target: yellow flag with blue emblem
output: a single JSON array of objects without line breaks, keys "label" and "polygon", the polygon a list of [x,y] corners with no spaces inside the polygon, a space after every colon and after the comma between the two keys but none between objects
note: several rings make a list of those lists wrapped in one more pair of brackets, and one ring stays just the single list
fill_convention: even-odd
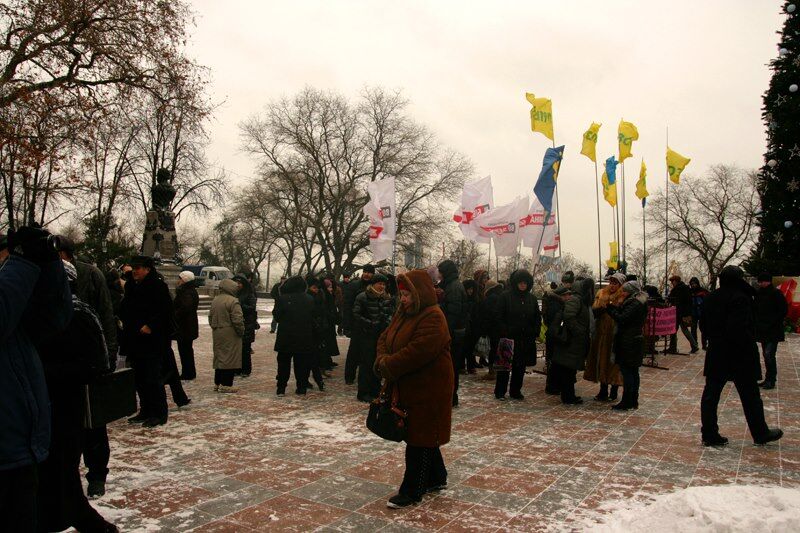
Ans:
[{"label": "yellow flag with blue emblem", "polygon": [[666,161],[669,178],[673,183],[678,184],[680,183],[680,176],[682,172],[691,160],[674,151],[667,147],[666,157]]},{"label": "yellow flag with blue emblem", "polygon": [[619,267],[619,247],[617,241],[613,241],[609,243],[610,249],[610,259],[606,261],[606,264],[609,268],[616,269]]},{"label": "yellow flag with blue emblem", "polygon": [[645,207],[646,203],[646,199],[649,195],[646,185],[646,165],[642,159],[640,172],[639,179],[636,184],[636,195],[642,202],[642,207]]},{"label": "yellow flag with blue emblem", "polygon": [[602,175],[603,194],[606,201],[614,208],[617,204],[616,175],[616,167],[618,162],[614,160],[614,156],[610,156],[605,163],[605,169]]},{"label": "yellow flag with blue emblem", "polygon": [[543,134],[550,140],[554,140],[552,108],[552,100],[545,98],[536,98],[533,93],[526,93],[526,98],[532,106],[530,113],[531,123],[531,128],[533,132],[539,132]]},{"label": "yellow flag with blue emblem", "polygon": [[601,125],[593,122],[587,131],[583,134],[582,148],[580,153],[588,157],[591,161],[596,162],[596,146],[598,137],[598,133]]},{"label": "yellow flag with blue emblem", "polygon": [[620,122],[618,130],[619,156],[619,162],[621,163],[627,158],[632,156],[632,144],[639,139],[639,135],[638,130],[634,124],[624,121]]}]

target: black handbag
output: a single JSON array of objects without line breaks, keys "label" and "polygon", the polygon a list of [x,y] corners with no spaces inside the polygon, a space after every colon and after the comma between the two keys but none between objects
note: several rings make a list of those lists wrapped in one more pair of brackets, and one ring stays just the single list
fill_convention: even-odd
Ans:
[{"label": "black handbag", "polygon": [[85,387],[85,406],[84,427],[89,429],[100,427],[119,419],[135,413],[137,408],[134,375],[133,369],[126,368],[110,373],[95,376]]},{"label": "black handbag", "polygon": [[407,412],[399,407],[398,407],[399,393],[396,386],[392,386],[392,393],[390,398],[386,391],[386,386],[382,389],[378,397],[371,402],[369,408],[366,423],[367,428],[372,432],[383,439],[395,442],[400,442],[406,439],[407,435]]}]

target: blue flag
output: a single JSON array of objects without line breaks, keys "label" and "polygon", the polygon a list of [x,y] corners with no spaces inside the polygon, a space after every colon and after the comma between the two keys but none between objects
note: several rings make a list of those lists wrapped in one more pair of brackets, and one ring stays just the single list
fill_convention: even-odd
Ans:
[{"label": "blue flag", "polygon": [[547,212],[552,212],[552,199],[558,174],[559,166],[563,156],[564,145],[559,147],[547,149],[543,159],[543,165],[536,183],[533,190],[536,197]]},{"label": "blue flag", "polygon": [[609,185],[613,185],[615,183],[616,175],[616,168],[618,163],[612,155],[606,160],[605,165],[606,173],[608,177],[608,181]]}]

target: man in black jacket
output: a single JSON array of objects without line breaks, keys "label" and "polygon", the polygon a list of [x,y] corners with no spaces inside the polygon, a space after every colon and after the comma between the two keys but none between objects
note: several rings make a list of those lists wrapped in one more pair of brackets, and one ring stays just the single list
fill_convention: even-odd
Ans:
[{"label": "man in black jacket", "polygon": [[[273,300],[273,308],[277,301],[280,294],[280,289],[282,285],[286,280],[286,276],[281,276],[279,283],[275,283],[271,289],[270,294]],[[273,334],[276,332],[278,326],[278,322],[275,318],[273,313],[272,321],[271,319],[270,333]]]},{"label": "man in black jacket", "polygon": [[297,275],[285,281],[281,287],[281,291],[272,313],[280,323],[277,333],[274,349],[277,353],[278,370],[277,375],[277,396],[283,396],[291,373],[292,360],[294,359],[294,371],[296,382],[296,393],[302,395],[306,394],[308,370],[310,369],[311,359],[316,349],[314,339],[315,305],[313,297],[306,292],[307,288],[305,281]]},{"label": "man in black jacket", "polygon": [[780,429],[770,430],[767,425],[757,382],[761,374],[759,355],[756,342],[753,295],[755,291],[744,280],[744,273],[740,268],[730,265],[722,269],[718,277],[720,287],[712,292],[705,300],[701,316],[701,326],[709,341],[704,370],[706,382],[701,401],[702,441],[705,446],[724,446],[729,440],[719,434],[717,411],[719,401],[723,388],[728,381],[733,381],[739,395],[751,435],[756,444],[763,444],[780,439],[783,433]]},{"label": "man in black jacket", "polygon": [[136,386],[140,404],[140,413],[128,420],[132,423],[142,422],[144,427],[153,427],[166,424],[168,413],[163,374],[163,368],[166,351],[171,351],[172,319],[172,302],[167,285],[156,271],[153,259],[147,256],[135,256],[131,262],[132,269],[131,280],[125,284],[125,296],[121,304],[120,317],[123,323],[122,351],[131,363],[135,374]]},{"label": "man in black jacket", "polygon": [[368,264],[362,268],[362,274],[360,279],[351,280],[343,289],[343,310],[342,315],[343,327],[343,331],[346,336],[350,337],[350,341],[346,355],[344,376],[346,384],[354,384],[356,377],[356,372],[358,367],[359,341],[359,337],[358,332],[353,330],[353,307],[357,296],[366,289],[375,273],[375,266]]},{"label": "man in black jacket", "polygon": [[[671,304],[676,307],[676,314],[677,324],[680,328],[683,334],[689,342],[691,347],[691,353],[695,353],[699,350],[696,339],[693,336],[690,329],[692,318],[692,294],[690,288],[681,279],[679,275],[674,275],[669,278],[671,286],[669,297]],[[677,333],[671,335],[668,353],[678,353],[677,344]]]},{"label": "man in black jacket", "polygon": [[242,377],[249,377],[252,371],[252,345],[255,339],[255,331],[260,328],[257,313],[257,298],[255,289],[250,280],[246,274],[238,274],[232,278],[239,286],[238,298],[241,306],[244,320],[245,332],[242,338],[242,366],[236,374]]},{"label": "man in black jacket", "polygon": [[[107,349],[108,367],[113,371],[116,367],[118,347],[117,342],[117,325],[110,294],[104,274],[95,266],[78,260],[74,254],[75,249],[74,244],[68,237],[60,236],[58,240],[59,246],[59,255],[74,266],[77,272],[77,280],[73,283],[75,294],[81,301],[90,306],[100,320]],[[110,457],[110,448],[106,425],[84,430],[83,441],[83,456],[87,471],[86,477],[88,484],[87,492],[90,497],[102,496],[105,492],[105,485]]]},{"label": "man in black jacket", "polygon": [[181,271],[175,291],[174,304],[174,312],[177,329],[176,334],[177,344],[181,365],[181,371],[180,380],[196,380],[196,371],[193,345],[193,341],[199,337],[198,315],[199,295],[196,287],[197,285],[194,274],[190,271]]},{"label": "man in black jacket", "polygon": [[451,260],[446,260],[439,263],[438,268],[441,280],[439,286],[444,290],[444,300],[440,305],[446,318],[451,338],[451,351],[454,370],[454,381],[453,406],[458,406],[459,373],[461,368],[461,356],[465,337],[469,311],[466,292],[463,285],[459,280],[458,266]]},{"label": "man in black jacket", "polygon": [[373,370],[377,351],[377,342],[380,335],[390,322],[394,311],[391,298],[385,290],[387,279],[383,274],[376,274],[372,279],[373,283],[368,286],[366,290],[357,296],[353,309],[353,328],[358,331],[359,341],[358,400],[368,403],[378,396],[380,389],[380,379]]},{"label": "man in black jacket", "polygon": [[774,389],[777,377],[777,366],[776,353],[778,343],[785,341],[784,320],[788,310],[788,305],[782,293],[772,285],[772,276],[768,273],[761,273],[758,278],[759,289],[756,291],[755,302],[756,340],[761,343],[766,372],[765,380],[759,385],[766,390]]}]

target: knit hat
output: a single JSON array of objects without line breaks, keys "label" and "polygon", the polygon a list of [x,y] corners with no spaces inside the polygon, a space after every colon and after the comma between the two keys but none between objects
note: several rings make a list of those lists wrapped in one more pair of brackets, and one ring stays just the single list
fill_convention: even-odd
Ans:
[{"label": "knit hat", "polygon": [[763,272],[759,274],[757,278],[758,282],[772,282],[772,276],[767,272]]},{"label": "knit hat", "polygon": [[388,282],[388,278],[383,274],[381,273],[377,273],[370,279],[371,283],[377,283],[381,282],[386,283]]},{"label": "knit hat", "polygon": [[625,284],[626,282],[626,276],[622,273],[620,272],[616,272],[609,277],[609,281],[614,280],[618,282],[621,286]]},{"label": "knit hat", "polygon": [[181,272],[180,272],[178,276],[184,283],[187,283],[194,280],[195,276],[193,272],[186,270]]},{"label": "knit hat", "polygon": [[76,281],[78,276],[77,271],[74,265],[68,261],[62,260],[63,265],[68,281],[72,282]]},{"label": "knit hat", "polygon": [[565,271],[561,278],[561,282],[564,283],[573,283],[575,280],[575,276],[573,271]]},{"label": "knit hat", "polygon": [[362,267],[362,271],[365,273],[369,273],[374,274],[375,272],[375,267],[371,264],[367,264]]},{"label": "knit hat", "polygon": [[626,282],[621,286],[623,291],[629,294],[636,294],[641,292],[641,286],[639,282],[635,280],[630,281]]}]

